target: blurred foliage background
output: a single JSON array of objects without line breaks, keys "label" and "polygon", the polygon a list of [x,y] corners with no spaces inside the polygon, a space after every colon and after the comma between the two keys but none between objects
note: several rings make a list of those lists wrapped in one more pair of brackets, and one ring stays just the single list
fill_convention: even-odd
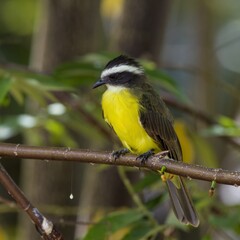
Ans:
[{"label": "blurred foliage background", "polygon": [[[214,120],[212,124],[202,121],[194,112],[189,114],[173,104],[170,106],[175,116],[175,127],[183,147],[185,162],[236,170],[240,169],[239,139],[240,133],[240,2],[236,0],[183,0],[179,1],[159,0],[101,0],[0,0],[0,141],[33,145],[60,146],[101,150],[112,150],[121,147],[117,139],[102,120],[100,102],[102,90],[92,90],[92,85],[98,78],[102,69],[111,58],[123,53],[139,58],[151,82],[164,98],[204,112]],[[14,179],[21,187],[29,199],[58,226],[67,239],[122,239],[126,240],[163,239],[240,239],[240,190],[235,186],[217,186],[216,194],[211,199],[208,195],[209,183],[188,179],[187,182],[201,221],[200,227],[196,229],[178,223],[172,212],[164,186],[155,173],[123,168],[46,161],[40,162],[27,160],[17,161],[2,158],[1,161]],[[13,206],[10,197],[0,185],[0,240],[41,239],[26,215]],[[230,137],[235,144],[231,144],[225,139]]]}]

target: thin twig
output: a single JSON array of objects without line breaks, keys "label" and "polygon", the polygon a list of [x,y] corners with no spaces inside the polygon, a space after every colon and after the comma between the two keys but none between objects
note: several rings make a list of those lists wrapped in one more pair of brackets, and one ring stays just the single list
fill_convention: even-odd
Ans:
[{"label": "thin twig", "polygon": [[33,223],[35,224],[36,228],[41,236],[44,240],[63,240],[63,236],[62,235],[55,227],[52,222],[42,215],[37,208],[33,206],[23,193],[8,174],[3,166],[0,163],[0,182],[7,191],[9,194],[18,204],[29,216]]},{"label": "thin twig", "polygon": [[218,183],[238,186],[240,183],[240,172],[236,171],[232,171],[224,170],[220,168],[208,168],[203,166],[188,164],[171,159],[165,158],[161,158],[157,155],[154,156],[148,159],[148,161],[144,164],[137,160],[135,155],[128,155],[121,157],[116,161],[115,161],[110,152],[100,152],[88,150],[66,148],[54,147],[43,147],[29,146],[17,144],[0,143],[0,157],[6,157],[14,159],[21,158],[32,159],[47,160],[68,161],[72,161],[84,163],[88,163],[129,166],[131,167],[144,168],[156,171],[160,170],[164,166],[167,168],[166,172],[190,178],[208,181],[212,181],[214,180]]},{"label": "thin twig", "polygon": [[122,181],[125,186],[127,190],[131,196],[134,202],[137,206],[146,216],[151,222],[153,225],[154,226],[158,226],[158,224],[157,222],[152,215],[145,206],[142,202],[139,196],[134,190],[132,185],[127,177],[127,176],[123,167],[119,167],[118,170],[118,172]]}]

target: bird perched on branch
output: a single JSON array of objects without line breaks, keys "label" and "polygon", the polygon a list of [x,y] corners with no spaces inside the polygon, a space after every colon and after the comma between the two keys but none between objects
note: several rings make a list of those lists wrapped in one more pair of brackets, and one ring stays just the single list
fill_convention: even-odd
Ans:
[{"label": "bird perched on branch", "polygon": [[[102,71],[100,80],[95,83],[93,89],[106,84],[107,88],[102,97],[102,107],[104,119],[113,129],[125,148],[121,150],[114,152],[114,156],[116,159],[120,156],[129,152],[140,156],[136,157],[144,163],[151,155],[168,149],[168,156],[177,161],[182,161],[182,152],[180,143],[173,127],[173,118],[169,110],[161,98],[158,94],[147,81],[144,70],[136,60],[127,56],[122,55],[110,61]],[[190,198],[182,177],[178,176],[168,175],[166,181],[167,186],[175,215],[182,222],[197,227],[200,223]]]}]

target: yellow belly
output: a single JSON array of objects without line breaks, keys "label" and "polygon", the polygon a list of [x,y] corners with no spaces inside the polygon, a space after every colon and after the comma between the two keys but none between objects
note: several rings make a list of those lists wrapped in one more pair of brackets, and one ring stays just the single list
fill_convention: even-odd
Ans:
[{"label": "yellow belly", "polygon": [[137,98],[131,94],[129,90],[125,89],[113,90],[108,89],[103,95],[102,102],[103,113],[105,121],[112,126],[115,132],[121,141],[123,145],[127,148],[133,153],[137,154],[141,154],[153,149],[157,152],[161,150],[154,141],[146,132],[142,126],[140,122],[139,115],[139,104]]}]

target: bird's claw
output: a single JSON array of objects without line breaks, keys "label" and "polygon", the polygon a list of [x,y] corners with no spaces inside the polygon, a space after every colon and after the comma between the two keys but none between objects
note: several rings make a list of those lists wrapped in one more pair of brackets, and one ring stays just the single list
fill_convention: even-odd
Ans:
[{"label": "bird's claw", "polygon": [[148,158],[152,156],[153,154],[154,156],[154,150],[152,149],[140,155],[136,158],[136,160],[140,160],[142,164],[145,164],[147,162]]},{"label": "bird's claw", "polygon": [[115,151],[112,153],[112,157],[113,157],[115,161],[122,156],[130,152],[128,151],[130,150],[123,148],[125,149],[122,149]]}]

